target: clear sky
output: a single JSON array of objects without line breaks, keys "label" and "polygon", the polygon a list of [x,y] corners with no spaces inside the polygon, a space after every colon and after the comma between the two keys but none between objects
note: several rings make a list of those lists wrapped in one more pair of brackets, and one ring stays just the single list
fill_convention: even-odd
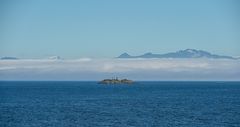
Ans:
[{"label": "clear sky", "polygon": [[0,0],[0,56],[14,56],[22,58],[33,58],[44,57],[54,55],[58,55],[67,58],[90,57],[102,58],[103,57],[114,57],[124,52],[134,55],[142,54],[147,52],[162,53],[183,49],[190,48],[206,50],[210,52],[222,55],[240,56],[240,2],[237,0],[168,0],[163,1],[159,0],[89,0],[67,0],[63,1],[59,0]]}]

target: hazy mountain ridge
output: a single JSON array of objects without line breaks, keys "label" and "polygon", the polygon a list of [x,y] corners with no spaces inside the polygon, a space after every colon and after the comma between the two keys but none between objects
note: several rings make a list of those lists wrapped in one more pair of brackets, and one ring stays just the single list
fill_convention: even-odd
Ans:
[{"label": "hazy mountain ridge", "polygon": [[18,58],[17,57],[13,57],[5,56],[6,57],[1,57],[0,59],[3,60],[17,60]]},{"label": "hazy mountain ridge", "polygon": [[163,54],[154,54],[150,52],[148,53],[146,53],[142,55],[136,56],[132,56],[127,53],[124,53],[117,57],[118,58],[206,58],[223,59],[237,59],[239,58],[235,58],[231,56],[226,56],[214,54],[212,54],[206,51],[193,49],[186,49],[184,50],[180,50],[176,52],[172,52]]},{"label": "hazy mountain ridge", "polygon": [[64,59],[59,56],[51,56],[47,58],[21,58],[9,56],[3,56],[5,57],[1,57],[0,60],[62,60]]},{"label": "hazy mountain ridge", "polygon": [[[117,57],[115,58],[204,58],[221,59],[231,59],[235,60],[240,59],[240,57],[236,57],[228,56],[213,54],[209,52],[202,50],[190,49],[186,49],[184,50],[180,50],[176,52],[171,52],[163,54],[154,54],[150,52],[146,53],[142,55],[134,56],[129,55],[128,53],[124,53]],[[51,56],[47,58],[32,58],[30,59],[37,60],[63,60],[65,59],[59,56]],[[1,57],[0,60],[21,60],[21,58],[14,57],[8,56],[3,56],[5,57]],[[29,59],[27,58],[26,58],[24,59]]]}]

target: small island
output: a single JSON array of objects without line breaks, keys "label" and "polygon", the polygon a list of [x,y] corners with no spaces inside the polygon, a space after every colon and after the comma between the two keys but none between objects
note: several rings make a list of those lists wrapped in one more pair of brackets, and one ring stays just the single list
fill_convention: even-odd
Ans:
[{"label": "small island", "polygon": [[99,84],[133,84],[133,81],[132,80],[124,79],[118,79],[117,77],[115,78],[109,79],[105,79],[99,82]]}]

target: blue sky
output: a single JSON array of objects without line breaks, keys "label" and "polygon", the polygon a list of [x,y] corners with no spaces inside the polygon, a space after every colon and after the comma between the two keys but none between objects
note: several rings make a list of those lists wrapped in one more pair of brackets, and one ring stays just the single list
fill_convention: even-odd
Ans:
[{"label": "blue sky", "polygon": [[56,0],[20,0],[0,1],[0,56],[14,56],[24,58],[39,58],[54,55],[58,55],[67,58],[92,57],[97,58],[115,57],[124,52],[127,52],[133,55],[138,55],[146,52],[163,53],[182,49],[191,48],[206,50],[218,54],[236,56],[240,56],[240,24],[240,2],[237,0],[169,0],[162,1],[158,0],[121,0],[117,1],[111,0],[89,0],[85,1],[69,0],[62,1]]}]

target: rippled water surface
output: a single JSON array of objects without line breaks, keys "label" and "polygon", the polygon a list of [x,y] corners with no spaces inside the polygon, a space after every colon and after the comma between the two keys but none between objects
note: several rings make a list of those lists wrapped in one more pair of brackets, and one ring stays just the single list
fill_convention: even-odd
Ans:
[{"label": "rippled water surface", "polygon": [[0,82],[0,127],[77,127],[107,126],[122,127],[170,127],[174,126],[191,127],[240,127],[240,82],[138,82],[133,85],[101,85],[94,82]]}]

